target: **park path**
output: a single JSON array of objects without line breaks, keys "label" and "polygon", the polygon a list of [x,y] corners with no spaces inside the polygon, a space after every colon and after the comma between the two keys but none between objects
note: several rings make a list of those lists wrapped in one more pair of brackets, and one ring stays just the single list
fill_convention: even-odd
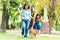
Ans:
[{"label": "park path", "polygon": [[[52,31],[52,34],[41,34],[38,36],[42,36],[51,37],[60,37],[59,34],[60,36],[60,31]],[[6,30],[6,33],[16,35],[21,35],[21,30],[19,29],[20,30],[14,29],[10,30]]]}]

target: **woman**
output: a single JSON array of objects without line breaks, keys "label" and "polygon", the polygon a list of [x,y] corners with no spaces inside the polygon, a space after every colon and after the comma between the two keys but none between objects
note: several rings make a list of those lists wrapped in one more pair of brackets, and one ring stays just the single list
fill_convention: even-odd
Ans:
[{"label": "woman", "polygon": [[28,33],[29,24],[30,22],[31,14],[30,5],[27,3],[25,3],[23,7],[23,9],[20,13],[22,21],[22,35],[25,37],[27,37]]}]

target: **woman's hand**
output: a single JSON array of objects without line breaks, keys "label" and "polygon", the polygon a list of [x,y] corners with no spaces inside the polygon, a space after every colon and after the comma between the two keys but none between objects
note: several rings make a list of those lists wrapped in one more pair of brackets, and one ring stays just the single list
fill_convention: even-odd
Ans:
[{"label": "woman's hand", "polygon": [[34,20],[34,17],[31,18]]}]

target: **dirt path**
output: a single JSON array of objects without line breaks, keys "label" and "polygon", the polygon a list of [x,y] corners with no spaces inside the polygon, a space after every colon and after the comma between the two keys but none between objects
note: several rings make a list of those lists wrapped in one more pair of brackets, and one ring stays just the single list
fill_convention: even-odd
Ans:
[{"label": "dirt path", "polygon": [[[46,36],[46,37],[60,37],[60,36],[59,36],[60,35],[60,31],[52,31],[53,34],[41,34],[39,36]],[[17,30],[16,29],[14,30],[12,29],[12,30],[6,30],[6,31],[8,34],[21,35],[21,30]],[[55,35],[56,34],[56,35]],[[59,34],[59,35],[58,34]]]}]

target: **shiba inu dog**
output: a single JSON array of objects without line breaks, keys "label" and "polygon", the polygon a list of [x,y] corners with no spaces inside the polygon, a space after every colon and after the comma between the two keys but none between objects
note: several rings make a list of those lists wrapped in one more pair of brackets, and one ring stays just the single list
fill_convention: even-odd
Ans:
[{"label": "shiba inu dog", "polygon": [[29,36],[36,36],[38,34],[37,30],[33,29],[30,29],[29,32]]}]

